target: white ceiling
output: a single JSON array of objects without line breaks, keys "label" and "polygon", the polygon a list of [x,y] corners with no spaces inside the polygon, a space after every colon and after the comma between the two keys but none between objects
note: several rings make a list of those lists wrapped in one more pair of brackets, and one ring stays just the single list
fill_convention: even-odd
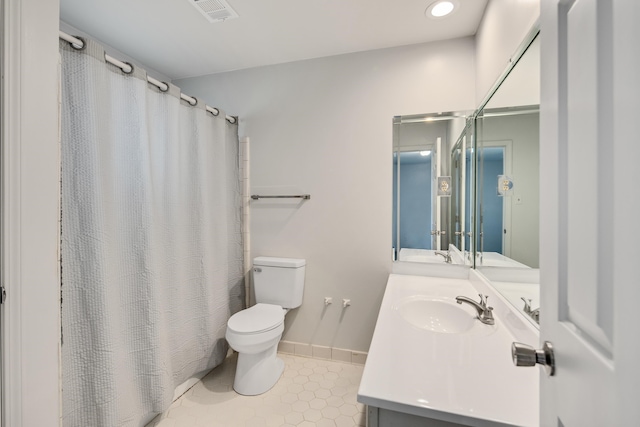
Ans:
[{"label": "white ceiling", "polygon": [[425,17],[424,11],[435,0],[227,0],[232,8],[239,14],[239,18],[220,23],[210,23],[186,0],[61,0],[61,20],[92,36],[155,70],[175,79],[313,58],[469,36],[475,34],[488,0],[458,0],[459,8],[449,17],[437,20]]}]

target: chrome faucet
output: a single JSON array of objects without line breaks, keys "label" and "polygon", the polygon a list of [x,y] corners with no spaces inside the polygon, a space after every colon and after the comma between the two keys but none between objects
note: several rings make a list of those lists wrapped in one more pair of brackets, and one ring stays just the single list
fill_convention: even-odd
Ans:
[{"label": "chrome faucet", "polygon": [[492,314],[493,307],[488,307],[487,302],[488,296],[483,296],[482,294],[478,294],[480,297],[480,303],[476,302],[465,296],[460,296],[456,297],[456,302],[459,304],[465,303],[469,304],[475,308],[477,312],[477,317],[483,324],[493,325],[495,321]]},{"label": "chrome faucet", "polygon": [[531,304],[532,299],[526,299],[525,297],[521,297],[521,300],[523,300],[524,304],[523,310],[525,314],[529,315],[535,322],[539,323],[539,308],[535,309],[532,309]]},{"label": "chrome faucet", "polygon": [[[466,250],[464,251],[467,261],[471,262],[472,260],[472,251],[468,251]],[[482,252],[477,252],[475,256],[480,262],[481,265],[483,260]]]},{"label": "chrome faucet", "polygon": [[449,251],[445,252],[437,251],[436,250],[435,255],[442,255],[446,263],[452,263],[452,258]]}]

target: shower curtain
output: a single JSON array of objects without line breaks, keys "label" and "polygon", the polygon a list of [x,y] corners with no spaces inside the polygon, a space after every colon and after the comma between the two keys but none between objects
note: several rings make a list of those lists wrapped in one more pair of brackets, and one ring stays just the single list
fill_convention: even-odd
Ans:
[{"label": "shower curtain", "polygon": [[113,65],[105,63],[103,48],[88,39],[84,50],[78,52],[62,41],[61,101],[62,197],[61,211],[62,323],[62,410],[64,427],[139,426],[153,414],[168,409],[176,387],[194,374],[214,367],[226,357],[227,345],[224,338],[227,318],[241,308],[244,297],[241,198],[239,175],[237,126],[228,123],[223,112],[215,118],[203,105],[192,106],[179,98],[180,90],[171,84],[166,94],[147,82],[145,71],[137,68],[129,76]]}]

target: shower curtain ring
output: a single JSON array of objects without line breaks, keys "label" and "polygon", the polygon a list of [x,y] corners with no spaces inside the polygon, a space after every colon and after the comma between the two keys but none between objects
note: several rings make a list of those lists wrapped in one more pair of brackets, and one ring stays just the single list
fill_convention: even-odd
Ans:
[{"label": "shower curtain ring", "polygon": [[86,40],[82,37],[74,35],[73,37],[81,41],[82,42],[82,46],[78,47],[76,47],[77,45],[71,42],[69,42],[69,45],[74,49],[78,51],[80,51],[85,50],[87,45]]},{"label": "shower curtain ring", "polygon": [[128,72],[123,68],[121,68],[122,72],[125,74],[132,74],[134,71],[134,67],[131,63],[124,61],[122,62],[130,67],[130,70]]}]

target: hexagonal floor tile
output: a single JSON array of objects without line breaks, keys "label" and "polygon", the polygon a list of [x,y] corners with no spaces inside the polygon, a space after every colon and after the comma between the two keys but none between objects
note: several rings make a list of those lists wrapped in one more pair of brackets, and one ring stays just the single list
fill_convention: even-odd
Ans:
[{"label": "hexagonal floor tile", "polygon": [[302,427],[339,427],[364,426],[366,418],[364,412],[365,406],[356,401],[358,387],[364,367],[327,360],[313,359],[285,354],[279,354],[285,364],[285,371],[276,385],[270,390],[260,396],[240,396],[232,390],[237,355],[231,356],[221,365],[209,373],[204,379],[171,405],[167,412],[159,415],[146,426],[149,427]]}]

